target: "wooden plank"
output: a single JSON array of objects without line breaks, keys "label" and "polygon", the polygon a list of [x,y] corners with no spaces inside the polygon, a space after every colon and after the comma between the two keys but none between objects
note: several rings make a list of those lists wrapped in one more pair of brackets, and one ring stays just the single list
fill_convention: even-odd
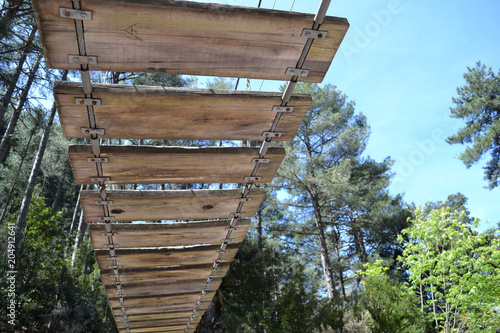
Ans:
[{"label": "wooden plank", "polygon": [[133,322],[140,321],[152,320],[167,319],[172,319],[176,318],[189,316],[193,314],[193,310],[191,309],[188,311],[181,311],[165,313],[150,314],[142,315],[128,315],[128,318],[131,323]]},{"label": "wooden plank", "polygon": [[[295,67],[307,39],[301,37],[303,29],[312,28],[314,15],[274,10],[170,0],[157,1],[129,0],[125,2],[118,0],[81,0],[81,9],[92,11],[92,20],[84,22],[86,49],[88,55],[97,56],[97,65],[91,65],[90,70],[132,72],[145,71],[153,73],[183,74],[287,80],[291,77],[284,74],[288,67]],[[71,69],[80,69],[79,65],[69,64],[67,55],[78,54],[74,20],[60,17],[59,7],[68,7],[67,0],[34,0],[33,5],[38,24],[47,65],[52,68]],[[298,77],[303,82],[321,82],[349,26],[345,18],[326,17],[320,29],[328,31],[326,38],[314,41],[303,67],[311,71],[308,77]]]},{"label": "wooden plank", "polygon": [[[117,224],[113,224],[113,232],[117,234],[113,236],[113,241],[119,244],[123,248],[144,248],[174,246],[187,246],[205,244],[220,245],[222,239],[226,238],[228,231],[226,230],[230,225],[230,220],[222,220],[220,221],[214,221],[175,223],[178,226],[172,227],[173,223],[146,223],[123,225]],[[94,249],[106,249],[104,245],[109,243],[107,235],[103,225],[91,224],[92,228],[90,231],[91,238]],[[240,220],[237,229],[232,232],[230,237],[234,242],[238,243],[242,242],[250,225],[250,220]]]},{"label": "wooden plank", "polygon": [[[98,128],[105,128],[105,134],[100,136],[104,138],[217,140],[263,140],[262,133],[270,129],[276,114],[272,109],[274,105],[280,105],[282,94],[278,93],[262,92],[157,87],[143,86],[93,84],[92,96],[101,100],[102,105],[93,106]],[[76,98],[83,98],[81,83],[57,81],[53,87],[63,133],[67,137],[81,138],[89,136],[80,130],[88,126],[87,106],[74,103]],[[292,141],[312,101],[311,95],[297,94],[292,96],[287,105],[294,107],[293,112],[283,113],[276,130],[283,135],[275,140]]]},{"label": "wooden plank", "polygon": [[[130,306],[141,306],[154,305],[158,306],[165,305],[172,305],[180,303],[185,303],[189,302],[195,304],[200,298],[200,293],[197,292],[195,293],[180,295],[159,296],[151,297],[126,297],[127,302],[126,303],[127,307]],[[118,298],[109,299],[110,304],[112,307],[120,304]],[[208,292],[204,299],[204,300],[209,301],[214,297],[215,291],[211,292]]]},{"label": "wooden plank", "polygon": [[[191,315],[187,315],[183,317],[168,319],[152,320],[148,321],[130,322],[128,326],[132,329],[137,329],[152,328],[168,326],[173,326],[182,325],[186,326],[189,321],[189,316]],[[117,322],[117,326],[125,327],[124,323]]]},{"label": "wooden plank", "polygon": [[[201,190],[183,190],[149,191],[139,190],[107,191],[107,200],[114,202],[109,205],[110,215],[115,217],[114,222],[147,221],[203,219],[230,218],[230,213],[234,213],[238,205],[237,198],[241,198],[242,189],[233,189],[211,190],[205,189]],[[94,202],[102,200],[99,191],[83,190],[81,194],[81,201],[86,222],[102,222],[97,218],[103,216],[103,206]],[[243,204],[245,216],[254,217],[264,197],[265,193],[264,189],[253,188],[249,194],[251,200]],[[131,228],[140,229],[145,229],[147,225],[127,224],[127,226],[117,227],[126,230]],[[150,228],[175,228],[179,226],[159,226],[151,225]],[[203,225],[191,225],[187,224],[183,227],[203,227]]]},{"label": "wooden plank", "polygon": [[[121,257],[116,262],[124,268],[141,268],[196,264],[206,264],[211,263],[218,257],[216,251],[220,251],[220,245],[201,246],[179,247],[152,248],[148,249],[119,249],[119,243],[116,250],[116,256]],[[100,269],[109,269],[112,261],[105,258],[109,257],[109,250],[101,250],[97,249],[94,253]],[[223,259],[227,262],[231,262],[238,251],[239,244],[229,244],[226,249],[228,252],[223,255]]]},{"label": "wooden plank", "polygon": [[[154,283],[145,283],[136,285],[122,284],[127,297],[167,296],[172,294],[197,292],[201,293],[207,282],[206,278],[203,280],[191,280],[166,283],[159,280]],[[109,299],[116,297],[116,285],[105,285],[105,291]],[[222,281],[222,277],[213,279],[211,285],[209,286],[211,290],[217,290]],[[207,271],[207,277],[210,272]]]},{"label": "wooden plank", "polygon": [[[143,248],[173,246],[186,246],[204,244],[221,244],[221,239],[227,238],[227,229],[230,225],[230,220],[215,221],[167,223],[151,223],[129,224],[113,224],[112,231],[117,234],[113,236],[113,241],[119,244],[123,248]],[[94,249],[105,249],[104,244],[108,244],[108,238],[104,233],[106,232],[103,224],[90,224],[90,235]],[[239,220],[237,229],[230,234],[234,242],[242,242],[250,225],[250,220]]]},{"label": "wooden plank", "polygon": [[[149,184],[172,183],[245,183],[244,177],[250,176],[255,164],[251,159],[259,157],[259,148],[245,147],[172,147],[138,146],[102,146],[100,157],[109,157],[109,163],[103,163],[103,176],[112,178],[106,183],[115,184]],[[76,184],[96,184],[89,178],[97,176],[95,163],[86,161],[88,157],[93,157],[91,145],[69,145],[69,153]],[[256,182],[270,182],[274,176],[285,155],[285,148],[269,148],[265,158],[270,158],[270,162],[261,164],[257,175],[263,178]]]},{"label": "wooden plank", "polygon": [[[172,304],[163,305],[159,306],[156,304],[150,306],[146,306],[142,305],[137,307],[127,305],[127,314],[131,319],[135,315],[146,315],[159,314],[159,315],[178,312],[181,311],[192,311],[196,304],[195,300],[192,302]],[[122,316],[122,311],[118,308],[113,308],[112,311],[114,316]],[[110,306],[118,306],[116,302],[110,302]],[[208,304],[209,301],[205,302]]]},{"label": "wooden plank", "polygon": [[131,328],[130,331],[132,333],[163,333],[161,332],[170,333],[178,332],[180,333],[184,333],[184,330],[187,326],[187,321],[184,325],[180,325],[170,326],[171,325],[158,327],[144,328]]},{"label": "wooden plank", "polygon": [[[159,280],[167,282],[172,282],[180,280],[199,279],[203,279],[209,274],[212,264],[207,264],[205,265],[177,267],[172,267],[164,269],[144,269],[140,271],[136,271],[124,269],[120,269],[120,274],[122,274],[119,280],[126,284],[147,283],[157,281]],[[113,281],[117,281],[110,275],[113,275],[113,271],[109,270],[101,270],[101,277],[103,284],[112,284]],[[221,270],[217,271],[217,276],[224,276],[229,268],[229,263],[220,263],[218,267]]]}]

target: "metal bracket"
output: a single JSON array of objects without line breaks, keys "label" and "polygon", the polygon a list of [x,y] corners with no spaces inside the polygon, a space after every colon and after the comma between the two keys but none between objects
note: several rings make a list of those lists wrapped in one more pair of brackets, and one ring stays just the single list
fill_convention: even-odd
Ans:
[{"label": "metal bracket", "polygon": [[[215,252],[221,254],[228,253],[228,251],[224,251],[220,250],[222,251],[217,251]],[[232,240],[234,240],[233,238]],[[223,239],[222,241],[224,241]]]},{"label": "metal bracket", "polygon": [[61,7],[59,8],[60,16],[62,17],[80,20],[92,20],[92,12],[90,11],[86,11],[69,8],[65,8]]},{"label": "metal bracket", "polygon": [[252,198],[250,197],[246,197],[248,198],[236,198],[235,201],[238,202],[247,202],[252,200]]},{"label": "metal bracket", "polygon": [[247,213],[243,212],[238,212],[240,213],[236,212],[238,213],[230,213],[229,215],[232,217],[238,217],[243,216]]},{"label": "metal bracket", "polygon": [[[221,239],[221,243],[222,242],[226,243],[234,241],[234,238],[223,238],[225,239]],[[216,251],[216,253],[227,253],[227,251]]]},{"label": "metal bracket", "polygon": [[75,98],[75,104],[86,105],[94,105],[92,106],[98,105],[102,105],[101,99],[87,98]]},{"label": "metal bracket", "polygon": [[214,259],[213,262],[220,263],[220,262],[224,262],[227,260],[223,259]]},{"label": "metal bracket", "polygon": [[107,163],[109,162],[109,158],[107,157],[91,157],[87,158],[88,163],[89,162],[93,162],[98,163],[98,162],[103,163]]},{"label": "metal bracket", "polygon": [[106,257],[106,260],[115,260],[120,259],[119,255],[118,257]]},{"label": "metal bracket", "polygon": [[277,112],[291,112],[295,109],[294,108],[293,106],[273,106],[273,107],[272,111]]},{"label": "metal bracket", "polygon": [[117,244],[105,244],[102,246],[107,247],[119,247],[119,245]]},{"label": "metal bracket", "polygon": [[116,236],[117,234],[118,233],[109,232],[107,233],[103,233],[100,235],[105,236]]},{"label": "metal bracket", "polygon": [[101,182],[109,181],[112,179],[109,177],[92,177],[90,178],[92,182],[98,182],[103,181]]},{"label": "metal bracket", "polygon": [[97,56],[88,56],[72,55],[68,55],[69,63],[72,64],[84,64],[97,65]]},{"label": "metal bracket", "polygon": [[263,178],[259,176],[255,177],[251,176],[246,176],[248,177],[244,177],[244,180],[249,181],[259,181]]},{"label": "metal bracket", "polygon": [[111,200],[96,200],[93,202],[97,205],[106,205],[113,204],[113,201]]},{"label": "metal bracket", "polygon": [[82,133],[87,134],[104,135],[105,133],[105,129],[103,128],[81,128]]},{"label": "metal bracket", "polygon": [[103,217],[98,217],[98,220],[101,221],[108,221],[115,220],[115,216],[105,216]]},{"label": "metal bracket", "polygon": [[309,74],[309,70],[307,69],[302,69],[290,67],[286,70],[285,74],[288,75],[296,76],[307,77]]},{"label": "metal bracket", "polygon": [[267,138],[277,138],[282,136],[282,132],[276,132],[264,131],[266,132],[262,132],[262,136],[265,136]]},{"label": "metal bracket", "polygon": [[115,269],[122,268],[122,265],[112,265],[108,266],[108,268]]},{"label": "metal bracket", "polygon": [[215,268],[208,270],[210,271],[220,271],[220,269],[218,268],[213,269]]},{"label": "metal bracket", "polygon": [[328,32],[326,31],[317,30],[307,29],[303,29],[301,36],[307,38],[322,39],[326,38],[326,36]]},{"label": "metal bracket", "polygon": [[229,227],[224,229],[226,230],[230,231],[228,230],[235,231],[239,229],[240,228],[236,227]]},{"label": "metal bracket", "polygon": [[[254,158],[253,160],[252,158],[252,163],[268,163],[270,162],[270,158]],[[281,133],[280,134],[281,136]]]}]

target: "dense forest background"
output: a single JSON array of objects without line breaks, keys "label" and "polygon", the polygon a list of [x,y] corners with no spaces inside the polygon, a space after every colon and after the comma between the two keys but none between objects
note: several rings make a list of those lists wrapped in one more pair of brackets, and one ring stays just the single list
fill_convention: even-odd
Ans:
[{"label": "dense forest background", "polygon": [[[452,194],[441,203],[431,202],[421,205],[405,202],[402,195],[389,193],[392,159],[377,161],[363,154],[371,132],[367,120],[351,100],[333,85],[299,84],[295,92],[312,94],[314,101],[293,142],[280,144],[287,149],[287,156],[272,184],[266,185],[267,195],[235,260],[198,328],[198,332],[499,332],[500,268],[499,227],[484,231],[477,229],[480,222],[467,210],[467,198],[460,193]],[[0,271],[0,332],[117,332],[102,285],[79,203],[80,187],[75,185],[67,153],[67,144],[85,141],[63,138],[50,91],[54,80],[80,81],[78,73],[46,69],[30,0],[2,1],[0,28],[0,78],[1,94],[0,117],[0,232],[2,257]],[[479,63],[465,75],[467,84],[459,90],[451,116],[467,120],[464,129],[449,139],[450,143],[471,144],[461,157],[469,166],[488,150],[493,155],[485,174],[490,187],[498,186],[500,145],[499,76]],[[95,72],[93,82],[197,87],[196,78],[138,73]],[[258,145],[258,142],[211,142],[140,140],[107,140],[102,144],[167,145]],[[235,80],[216,79],[208,83],[209,88],[235,89]],[[12,275],[15,279],[15,317],[9,311]],[[207,188],[208,184],[192,184],[193,188]],[[165,188],[181,188],[172,183]]]}]

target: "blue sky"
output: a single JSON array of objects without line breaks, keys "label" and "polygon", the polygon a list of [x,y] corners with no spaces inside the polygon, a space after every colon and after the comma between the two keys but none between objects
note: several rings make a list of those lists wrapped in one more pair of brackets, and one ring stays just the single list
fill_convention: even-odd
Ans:
[{"label": "blue sky", "polygon": [[[463,74],[479,60],[497,72],[500,67],[500,24],[497,17],[500,12],[500,2],[494,1],[366,0],[332,0],[327,15],[347,18],[350,23],[350,28],[323,82],[334,84],[352,100],[356,101],[356,110],[366,115],[372,134],[365,154],[379,161],[388,156],[395,160],[393,170],[395,174],[390,190],[393,194],[404,193],[405,201],[418,203],[445,200],[448,195],[460,192],[469,198],[468,206],[473,216],[496,223],[500,220],[499,189],[487,190],[481,163],[468,169],[456,157],[464,148],[460,146],[447,144],[444,139],[453,134],[464,124],[460,121],[449,117],[449,108],[453,106],[451,98],[456,96],[456,87],[464,85]],[[295,0],[293,11],[315,14],[321,0]],[[258,1],[209,1],[234,5],[257,6]],[[276,0],[275,9],[289,10],[294,0]],[[262,90],[277,91],[281,82],[265,81]],[[262,0],[261,8],[272,8],[274,0]],[[261,81],[251,80],[252,90],[258,90]],[[240,89],[244,89],[244,84],[240,84]]]}]

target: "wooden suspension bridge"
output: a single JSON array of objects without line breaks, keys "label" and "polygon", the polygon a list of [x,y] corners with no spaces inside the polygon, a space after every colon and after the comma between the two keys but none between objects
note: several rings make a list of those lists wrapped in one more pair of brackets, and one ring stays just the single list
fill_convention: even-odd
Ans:
[{"label": "wooden suspension bridge", "polygon": [[[33,0],[47,65],[51,68],[79,70],[83,82],[55,82],[54,94],[64,135],[73,138],[87,138],[91,144],[69,146],[69,152],[76,183],[90,185],[98,189],[81,191],[81,201],[102,279],[119,332],[194,332],[203,312],[209,305],[250,225],[249,218],[255,215],[264,197],[264,190],[252,185],[271,181],[285,155],[284,149],[268,147],[272,140],[292,140],[312,101],[310,96],[292,93],[297,82],[322,82],[348,27],[347,19],[325,16],[329,1],[322,1],[316,16],[292,12],[172,0]],[[219,76],[289,81],[285,93],[280,93],[98,84],[90,81],[90,70]],[[262,141],[261,147],[195,147],[113,146],[100,144],[103,138],[120,139],[218,140],[245,140]],[[161,184],[238,183],[241,189],[173,190],[109,190],[107,184]],[[142,222],[178,220],[189,222],[159,223]]]}]

